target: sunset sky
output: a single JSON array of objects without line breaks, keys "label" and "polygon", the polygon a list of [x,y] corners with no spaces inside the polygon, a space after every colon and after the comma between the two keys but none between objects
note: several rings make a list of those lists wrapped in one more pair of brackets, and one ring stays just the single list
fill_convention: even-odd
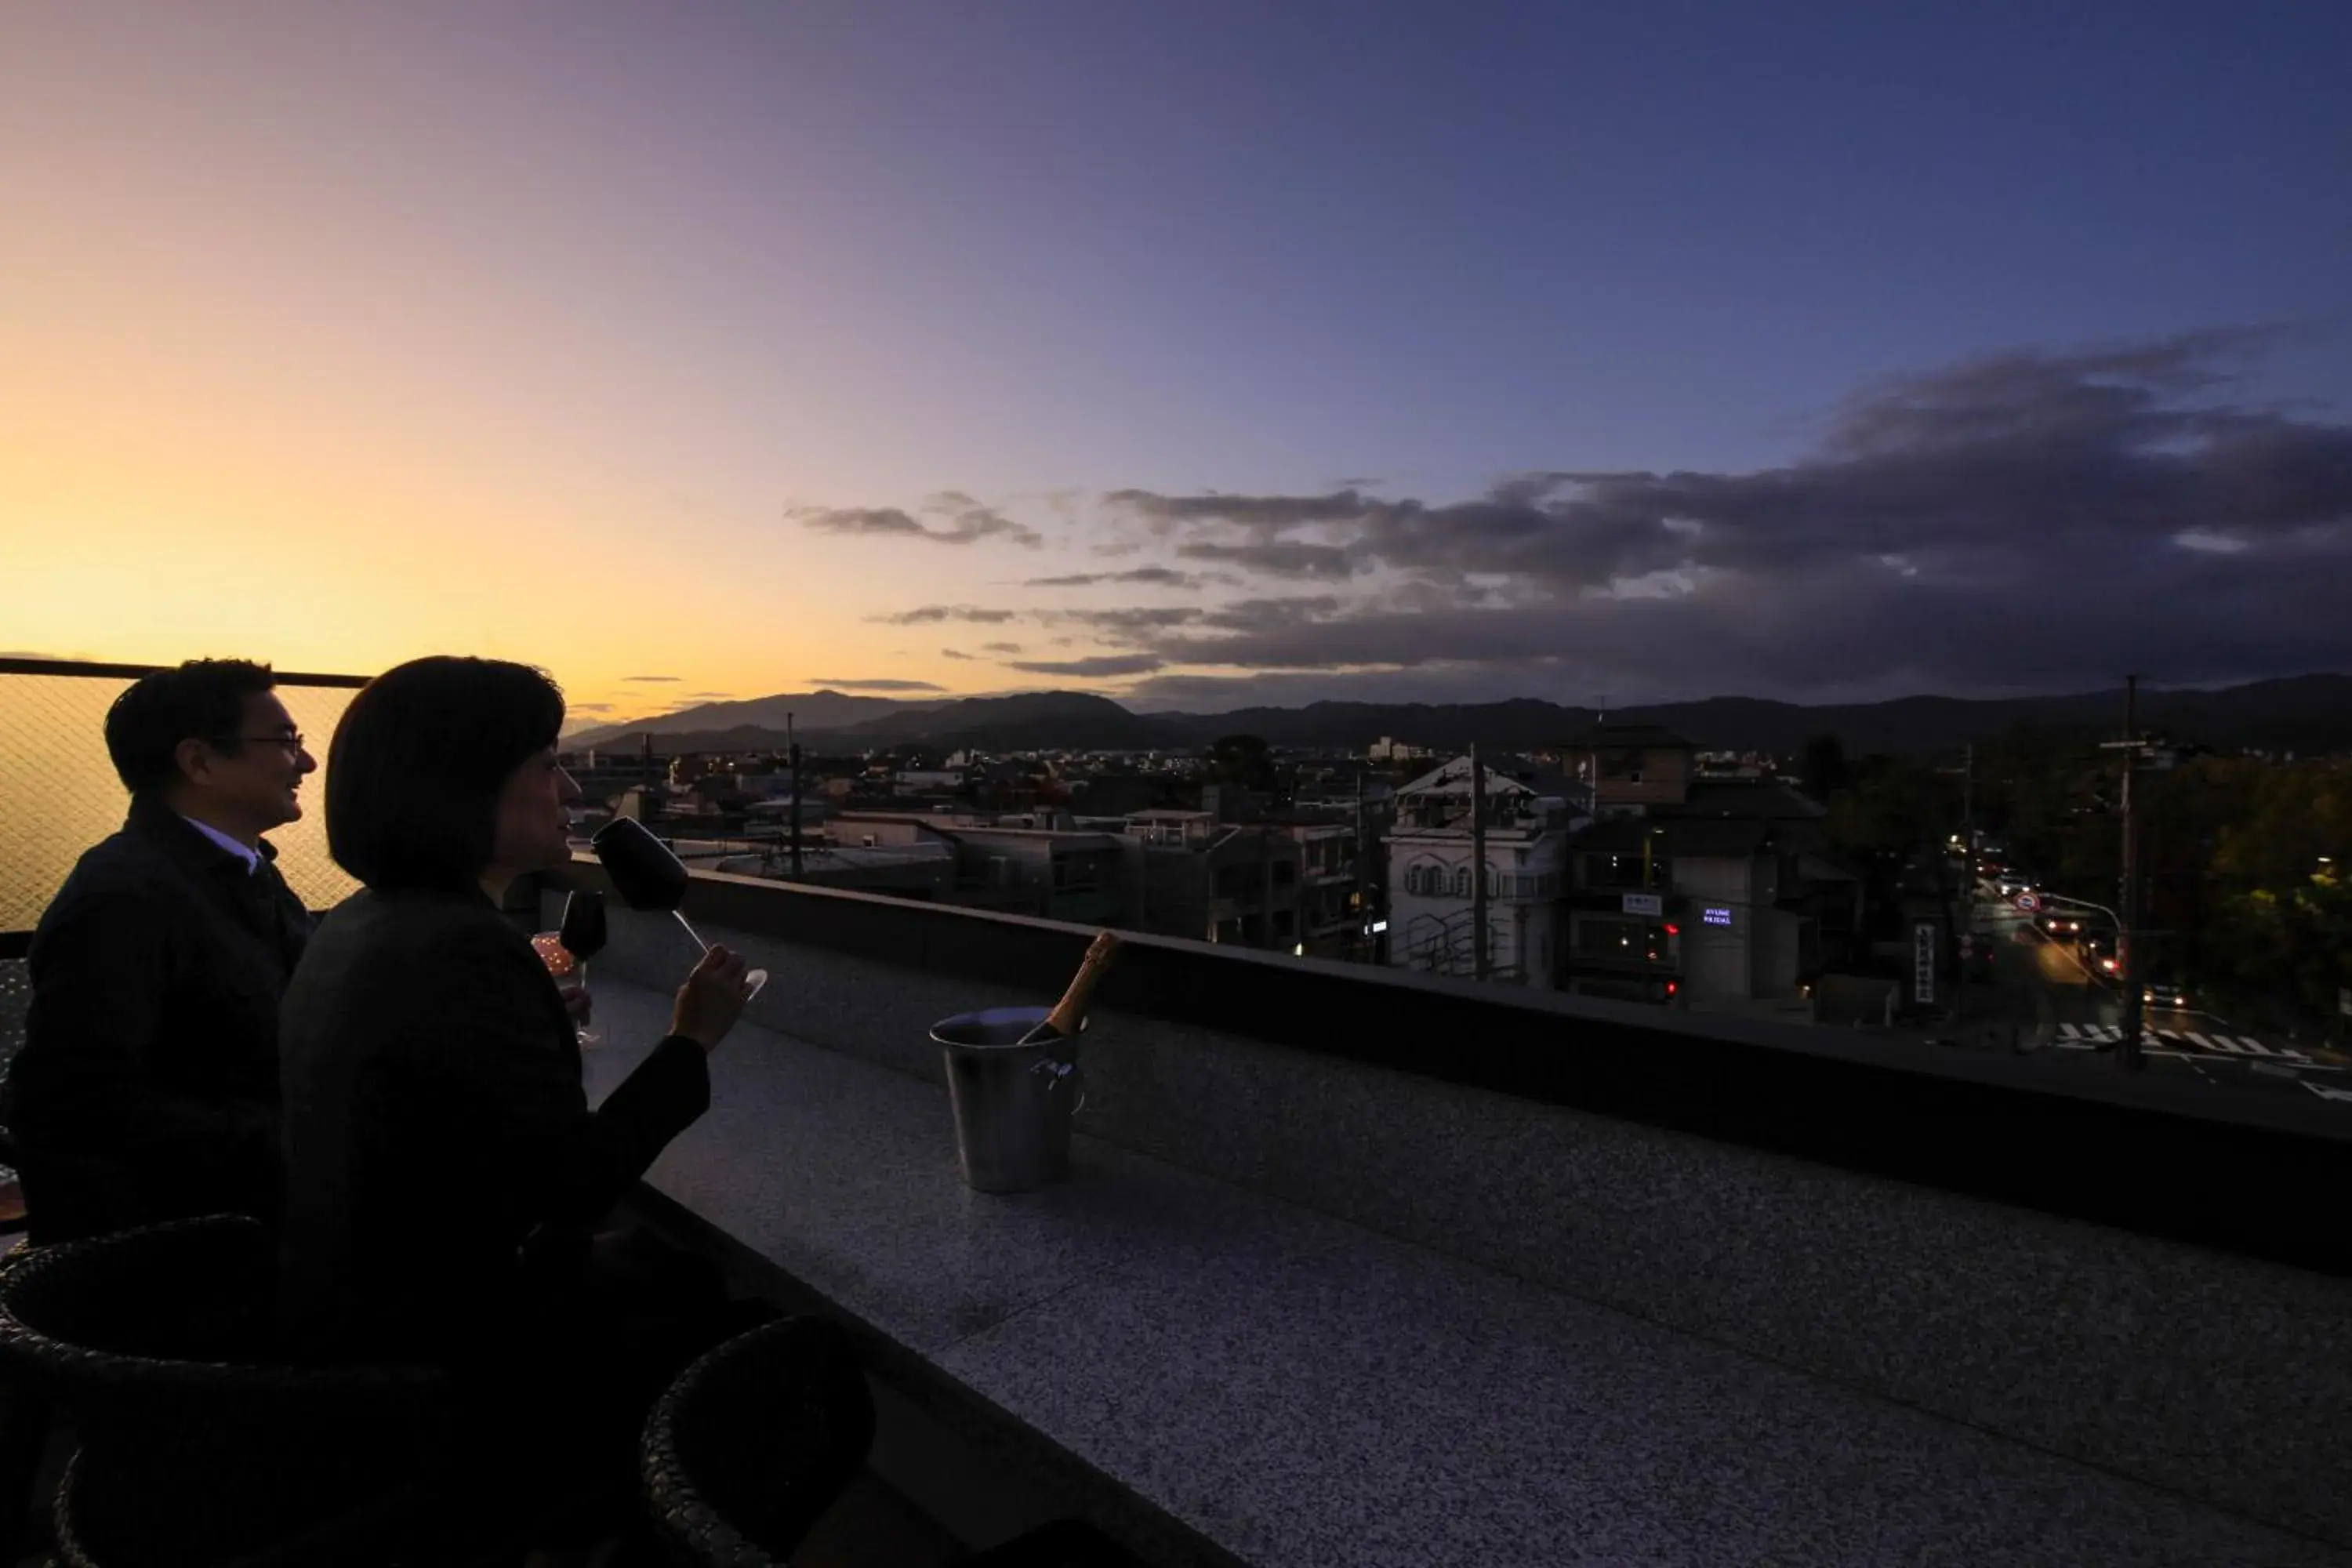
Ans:
[{"label": "sunset sky", "polygon": [[1075,687],[1202,710],[1323,696],[1634,701],[1732,692],[1814,700],[2098,687],[2128,668],[2184,683],[2352,667],[2352,5],[1831,5],[963,3],[181,3],[18,0],[0,18],[0,649],[152,662],[233,651],[302,669],[369,671],[426,651],[476,651],[547,665],[588,721],[824,684],[877,693]]}]

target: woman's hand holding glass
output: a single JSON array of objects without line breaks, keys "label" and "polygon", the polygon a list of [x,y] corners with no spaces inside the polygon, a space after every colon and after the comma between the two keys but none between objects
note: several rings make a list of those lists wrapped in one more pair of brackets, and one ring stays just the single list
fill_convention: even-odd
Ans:
[{"label": "woman's hand holding glass", "polygon": [[740,1017],[756,986],[748,983],[745,959],[722,945],[713,945],[704,954],[677,993],[675,1001],[671,1033],[695,1040],[708,1052],[713,1050]]}]

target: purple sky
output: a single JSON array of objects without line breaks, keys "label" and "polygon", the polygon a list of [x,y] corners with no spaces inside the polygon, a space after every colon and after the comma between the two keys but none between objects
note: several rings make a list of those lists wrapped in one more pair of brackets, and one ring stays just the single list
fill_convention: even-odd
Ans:
[{"label": "purple sky", "polygon": [[0,16],[0,529],[24,564],[20,642],[118,657],[173,657],[239,626],[283,664],[366,668],[435,648],[497,652],[551,664],[593,718],[705,692],[748,697],[829,677],[877,690],[1080,685],[1164,706],[1344,697],[1847,697],[2084,688],[2131,668],[2185,683],[2352,666],[2352,7],[2338,5],[1570,5],[939,4],[97,4]]}]

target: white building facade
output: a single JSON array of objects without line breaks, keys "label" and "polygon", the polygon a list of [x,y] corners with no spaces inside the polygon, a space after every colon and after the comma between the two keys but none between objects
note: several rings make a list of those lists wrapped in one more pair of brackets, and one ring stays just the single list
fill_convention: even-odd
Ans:
[{"label": "white building facade", "polygon": [[1568,836],[1590,819],[1562,797],[1540,795],[1530,786],[1490,769],[1485,770],[1484,865],[1478,865],[1471,816],[1471,764],[1466,757],[1454,760],[1397,790],[1395,824],[1388,833],[1388,964],[1396,967],[1468,977],[1477,975],[1481,933],[1477,931],[1474,878],[1484,880],[1486,908],[1483,942],[1488,979],[1548,990],[1556,988],[1562,932],[1560,901],[1566,884]]}]

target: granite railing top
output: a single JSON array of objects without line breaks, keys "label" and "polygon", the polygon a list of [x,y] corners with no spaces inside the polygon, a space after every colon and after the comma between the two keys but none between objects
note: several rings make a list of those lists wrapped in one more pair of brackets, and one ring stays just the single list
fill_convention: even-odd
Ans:
[{"label": "granite railing top", "polygon": [[[1047,1192],[1004,1198],[971,1192],[958,1174],[947,1094],[933,1083],[745,1022],[713,1057],[713,1107],[648,1173],[655,1193],[904,1355],[1024,1428],[1132,1504],[1126,1533],[1201,1561],[1292,1565],[1645,1563],[2337,1563],[2352,1555],[2154,1487],[1079,1135],[1071,1180]],[[592,1097],[615,1084],[665,1027],[668,997],[606,979],[595,984],[603,1044],[587,1053]]]}]

